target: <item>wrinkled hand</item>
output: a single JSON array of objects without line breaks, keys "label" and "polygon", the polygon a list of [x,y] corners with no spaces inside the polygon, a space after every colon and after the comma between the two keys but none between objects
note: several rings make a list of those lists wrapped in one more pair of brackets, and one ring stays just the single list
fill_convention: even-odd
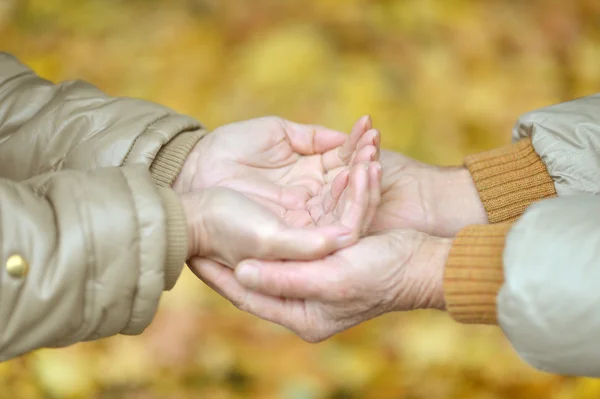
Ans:
[{"label": "wrinkled hand", "polygon": [[373,232],[389,229],[411,229],[442,237],[452,237],[461,229],[470,224],[487,224],[487,217],[476,188],[467,169],[458,167],[437,167],[424,164],[392,151],[382,151],[380,161],[383,168],[382,199],[371,228]]},{"label": "wrinkled hand", "polygon": [[348,166],[358,163],[378,160],[380,139],[379,132],[372,129],[370,117],[364,117],[359,120],[349,135],[322,127],[298,124],[276,117],[265,117],[257,119],[235,123],[218,128],[198,143],[191,153],[174,185],[174,189],[180,194],[212,187],[226,187],[243,193],[281,215],[286,223],[293,226],[305,226],[319,221],[326,213],[333,179]]},{"label": "wrinkled hand", "polygon": [[317,222],[296,227],[284,223],[282,214],[278,214],[268,207],[269,202],[264,206],[233,190],[221,187],[207,189],[181,196],[188,223],[189,256],[206,257],[233,268],[244,259],[257,258],[266,260],[287,259],[308,260],[321,258],[336,250],[346,247],[356,242],[373,218],[379,202],[381,171],[379,163],[361,163],[338,174],[332,183],[322,215]]},{"label": "wrinkled hand", "polygon": [[318,342],[346,329],[387,312],[425,308],[443,309],[444,303],[442,290],[444,265],[450,246],[450,239],[435,238],[413,231],[392,230],[382,234],[363,238],[357,244],[337,252],[321,260],[311,262],[250,260],[244,262],[234,271],[214,261],[196,258],[189,263],[190,269],[201,279],[240,309],[289,328],[306,341]]}]

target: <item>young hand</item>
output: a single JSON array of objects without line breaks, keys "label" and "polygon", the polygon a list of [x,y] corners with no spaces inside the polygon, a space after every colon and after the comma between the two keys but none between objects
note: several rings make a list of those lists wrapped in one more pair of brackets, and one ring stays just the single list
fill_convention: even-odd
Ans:
[{"label": "young hand", "polygon": [[309,260],[322,258],[332,252],[355,243],[368,226],[374,215],[379,201],[381,172],[378,164],[356,164],[350,171],[341,173],[334,179],[327,201],[327,206],[318,220],[303,221],[302,223],[285,223],[287,212],[277,214],[277,208],[263,205],[234,190],[220,187],[208,189],[182,196],[189,226],[189,255],[211,259],[233,268],[244,259],[255,258],[268,260],[285,259]]}]

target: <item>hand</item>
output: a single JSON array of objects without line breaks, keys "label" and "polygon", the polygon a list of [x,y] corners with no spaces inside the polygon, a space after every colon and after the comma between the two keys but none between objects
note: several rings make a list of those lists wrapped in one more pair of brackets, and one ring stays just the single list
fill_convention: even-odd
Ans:
[{"label": "hand", "polygon": [[357,164],[349,171],[344,171],[335,178],[327,199],[325,212],[318,222],[300,227],[292,227],[283,223],[283,216],[233,190],[220,187],[207,189],[182,196],[182,200],[188,223],[189,255],[210,258],[230,267],[234,267],[243,260],[249,258],[272,259],[296,259],[308,260],[321,258],[337,250],[355,243],[373,218],[379,201],[381,170],[378,163],[371,164]]},{"label": "hand", "polygon": [[323,201],[327,198],[333,179],[347,166],[361,162],[377,160],[380,137],[379,132],[371,128],[372,123],[369,117],[364,117],[359,120],[349,135],[322,127],[298,124],[275,117],[267,117],[222,126],[201,140],[191,153],[174,185],[174,189],[180,194],[216,186],[234,189],[265,205],[267,201],[277,208],[278,214],[289,210],[305,212],[291,214],[285,221],[297,227],[319,220],[326,213]]},{"label": "hand", "polygon": [[382,200],[371,228],[373,232],[389,229],[413,229],[436,236],[451,237],[464,227],[471,224],[487,224],[487,216],[474,183],[467,169],[460,167],[435,167],[418,162],[392,151],[382,151],[380,160],[383,169],[382,192]]},{"label": "hand", "polygon": [[413,231],[392,230],[382,234],[363,238],[356,244],[318,261],[308,262],[257,261],[253,260],[245,261],[234,271],[214,261],[195,258],[188,265],[197,276],[240,309],[289,328],[306,341],[318,342],[346,329],[387,312],[427,308],[444,309],[443,290],[443,270],[451,243],[450,239],[436,238]]}]

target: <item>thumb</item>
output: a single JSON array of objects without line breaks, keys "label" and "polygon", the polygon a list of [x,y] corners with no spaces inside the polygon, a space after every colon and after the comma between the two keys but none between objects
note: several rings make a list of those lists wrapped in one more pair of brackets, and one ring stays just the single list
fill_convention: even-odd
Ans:
[{"label": "thumb", "polygon": [[321,261],[309,262],[287,261],[270,261],[248,260],[241,263],[235,269],[235,277],[239,283],[255,292],[272,297],[278,297],[300,299],[322,299],[337,288],[332,282],[339,280],[331,272],[335,270],[330,259]]},{"label": "thumb", "polygon": [[343,226],[337,226],[330,225],[326,226],[298,228],[284,227],[273,235],[268,246],[268,254],[259,258],[275,260],[313,260],[320,259],[339,249],[346,247],[354,243],[357,239],[356,235],[349,229]]}]

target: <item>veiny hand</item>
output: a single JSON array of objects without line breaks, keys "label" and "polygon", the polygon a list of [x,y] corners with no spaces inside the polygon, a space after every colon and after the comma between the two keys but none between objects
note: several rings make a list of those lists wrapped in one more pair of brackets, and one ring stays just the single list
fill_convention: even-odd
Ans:
[{"label": "veiny hand", "polygon": [[189,254],[214,260],[233,268],[244,259],[257,258],[268,260],[283,259],[309,260],[322,258],[334,251],[355,243],[373,218],[379,202],[381,171],[379,163],[362,163],[356,165],[350,170],[342,171],[334,180],[325,203],[324,213],[317,222],[301,227],[293,227],[284,223],[283,216],[266,207],[231,189],[220,187],[207,189],[181,196],[186,213],[189,229]]},{"label": "veiny hand", "polygon": [[464,227],[471,224],[487,224],[487,216],[479,197],[477,190],[467,169],[460,167],[437,167],[424,164],[392,151],[382,151],[380,161],[383,168],[382,199],[371,228],[373,232],[389,229],[413,229],[436,236],[451,237]]},{"label": "veiny hand", "polygon": [[361,239],[357,244],[337,252],[321,260],[311,262],[247,260],[234,271],[214,261],[196,258],[188,264],[197,276],[240,309],[288,328],[308,342],[318,342],[346,329],[387,312],[427,308],[444,309],[444,303],[442,287],[444,266],[450,246],[450,239],[436,238],[413,231],[392,230],[381,234]]},{"label": "veiny hand", "polygon": [[370,117],[364,117],[359,120],[349,135],[322,127],[298,124],[276,117],[266,117],[257,119],[235,123],[218,128],[201,140],[191,153],[174,185],[174,189],[180,194],[212,187],[227,187],[240,192],[283,215],[285,222],[293,226],[302,226],[317,222],[327,213],[327,202],[333,179],[345,168],[357,163],[378,160],[380,133],[372,128]]}]

